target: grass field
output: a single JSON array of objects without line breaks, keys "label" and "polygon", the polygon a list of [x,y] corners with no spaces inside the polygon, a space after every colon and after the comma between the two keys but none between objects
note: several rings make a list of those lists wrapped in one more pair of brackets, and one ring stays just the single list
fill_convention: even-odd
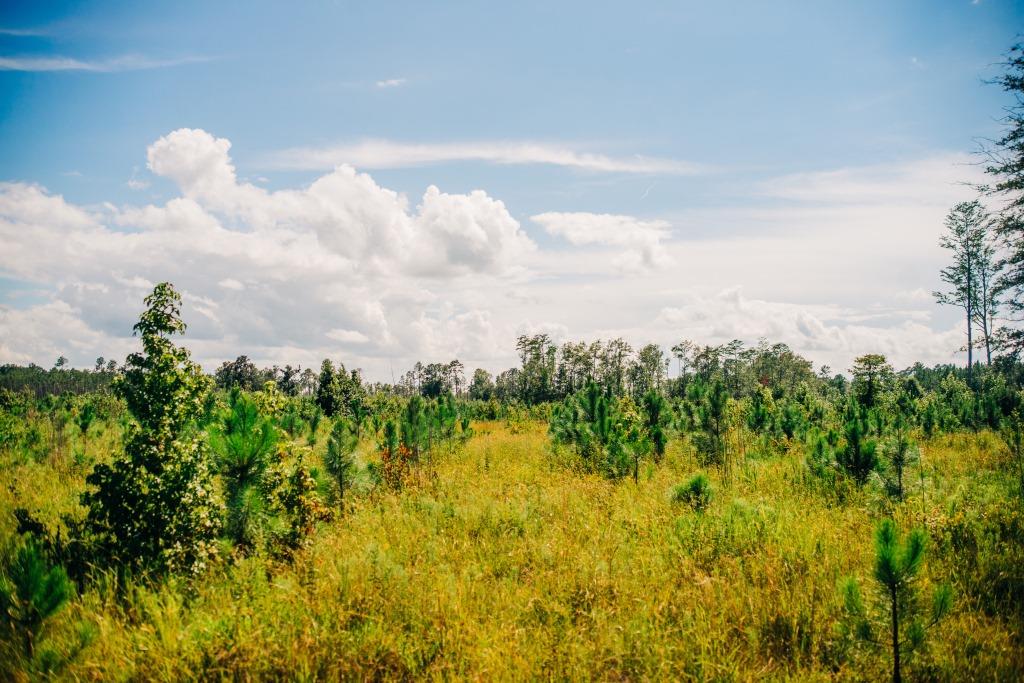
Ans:
[{"label": "grass field", "polygon": [[[955,606],[907,665],[910,680],[1015,680],[1024,672],[1022,637],[1022,507],[998,440],[990,434],[944,436],[923,445],[923,465],[911,473],[912,494],[897,506],[872,487],[824,491],[807,475],[801,447],[770,458],[746,457],[725,481],[718,470],[709,471],[714,497],[703,512],[672,500],[671,489],[698,471],[685,442],[674,441],[663,464],[642,469],[638,484],[576,473],[552,452],[542,423],[528,423],[514,434],[504,422],[479,423],[467,444],[435,450],[398,493],[363,487],[340,518],[324,525],[291,564],[253,557],[224,562],[192,585],[170,582],[121,590],[102,581],[79,596],[47,626],[48,641],[58,650],[71,650],[83,629],[92,633],[89,643],[60,674],[66,678],[105,680],[412,678],[499,680],[550,679],[885,680],[890,664],[888,654],[843,636],[843,602],[838,585],[845,576],[858,576],[867,601],[874,604],[872,532],[879,518],[891,514],[901,529],[922,526],[930,541],[919,588],[923,594],[940,581],[953,583]],[[6,539],[11,539],[13,507],[27,507],[49,523],[73,507],[84,480],[74,467],[30,462],[7,467],[0,508]],[[113,429],[93,440],[90,449],[110,449],[116,442]]]}]

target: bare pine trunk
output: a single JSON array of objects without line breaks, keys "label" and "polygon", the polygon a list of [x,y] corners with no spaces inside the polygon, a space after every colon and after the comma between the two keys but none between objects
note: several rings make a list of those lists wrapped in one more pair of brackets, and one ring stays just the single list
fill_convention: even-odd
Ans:
[{"label": "bare pine trunk", "polygon": [[967,352],[968,356],[967,375],[967,382],[969,387],[973,388],[973,339],[972,335],[973,327],[972,305],[974,292],[972,290],[973,274],[971,265],[968,259],[967,272],[967,295],[966,299],[967,317]]},{"label": "bare pine trunk", "polygon": [[899,640],[899,629],[897,599],[896,588],[891,589],[892,613],[892,636],[893,658],[893,683],[902,683]]}]

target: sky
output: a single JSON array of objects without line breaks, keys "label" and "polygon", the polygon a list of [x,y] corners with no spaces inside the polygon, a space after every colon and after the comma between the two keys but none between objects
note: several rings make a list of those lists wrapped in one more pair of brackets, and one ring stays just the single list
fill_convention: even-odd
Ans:
[{"label": "sky", "polygon": [[988,82],[1024,24],[1024,4],[1010,0],[952,0],[833,2],[173,2],[5,2],[0,3],[0,362],[51,365],[60,354],[85,367],[99,356],[120,359],[139,346],[130,331],[153,284],[169,280],[183,293],[188,347],[208,370],[243,353],[261,364],[317,366],[325,356],[363,370],[368,379],[389,381],[416,362],[461,361],[494,372],[516,364],[515,338],[545,332],[557,341],[622,337],[637,347],[647,343],[783,342],[816,363],[844,372],[858,354],[883,352],[898,367],[963,361],[961,315],[933,302],[947,256],[938,245],[946,212],[981,180],[978,145],[999,136],[1007,96]]}]

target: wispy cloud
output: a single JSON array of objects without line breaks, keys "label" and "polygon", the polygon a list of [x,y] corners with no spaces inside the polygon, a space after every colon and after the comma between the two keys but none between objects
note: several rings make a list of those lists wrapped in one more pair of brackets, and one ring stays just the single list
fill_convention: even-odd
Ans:
[{"label": "wispy cloud", "polygon": [[437,143],[407,143],[381,139],[370,139],[353,143],[319,148],[313,147],[291,148],[271,154],[266,161],[266,167],[293,170],[311,170],[326,169],[346,164],[365,169],[382,169],[418,166],[461,161],[478,161],[497,164],[545,164],[603,172],[693,175],[705,172],[707,168],[694,163],[671,159],[639,156],[617,157],[575,150],[566,146],[546,143],[507,141],[492,141]]},{"label": "wispy cloud", "polygon": [[57,71],[114,72],[162,68],[209,61],[210,57],[194,56],[166,59],[157,59],[134,55],[127,55],[103,60],[83,60],[61,56],[0,56],[0,71],[50,72]]},{"label": "wispy cloud", "polygon": [[848,167],[831,170],[796,173],[779,177],[759,183],[760,194],[771,197],[802,202],[847,206],[856,205],[880,205],[897,203],[914,205],[945,206],[949,201],[950,191],[967,183],[979,183],[983,181],[983,171],[971,156],[963,153],[945,153],[925,158],[903,162]]},{"label": "wispy cloud", "polygon": [[0,26],[0,35],[4,35],[16,37],[36,37],[48,35],[45,31],[34,29],[4,28]]},{"label": "wispy cloud", "polygon": [[407,79],[403,78],[392,78],[394,79],[389,79],[377,81],[375,84],[377,88],[392,88],[401,86],[407,84]]}]

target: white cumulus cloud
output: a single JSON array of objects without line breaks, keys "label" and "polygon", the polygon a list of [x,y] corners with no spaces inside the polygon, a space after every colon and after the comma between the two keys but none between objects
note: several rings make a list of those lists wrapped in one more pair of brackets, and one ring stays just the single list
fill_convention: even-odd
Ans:
[{"label": "white cumulus cloud", "polygon": [[523,271],[522,259],[536,248],[503,204],[479,190],[465,195],[444,193],[431,185],[414,211],[402,194],[381,187],[368,176],[345,166],[318,178],[306,188],[271,192],[239,180],[229,155],[230,142],[201,130],[179,129],[151,144],[147,154],[150,171],[175,183],[182,193],[163,204],[113,206],[85,209],[33,184],[0,183],[0,273],[50,288],[52,300],[44,305],[3,310],[3,360],[46,362],[55,349],[85,363],[90,353],[105,354],[123,348],[151,283],[169,279],[183,292],[190,344],[202,361],[212,364],[241,353],[270,361],[296,354],[289,362],[322,358],[357,343],[362,361],[370,365],[386,357],[402,364],[451,340],[442,330],[466,329],[471,343],[463,347],[486,361],[496,353],[486,316],[473,305],[454,301],[460,292],[500,286],[504,278]]},{"label": "white cumulus cloud", "polygon": [[685,337],[703,343],[723,343],[733,339],[782,341],[815,361],[845,370],[853,356],[872,351],[888,354],[895,364],[949,362],[962,342],[959,320],[929,300],[945,255],[937,244],[945,210],[967,190],[953,182],[961,169],[955,158],[931,157],[916,162],[788,176],[751,186],[753,205],[693,210],[663,219],[585,212],[538,212],[531,221],[564,244],[542,249],[527,235],[507,205],[481,190],[450,194],[431,184],[413,201],[347,164],[331,169],[304,186],[271,191],[240,179],[230,155],[230,142],[199,129],[178,129],[154,142],[146,152],[150,172],[175,184],[177,193],[163,203],[78,205],[33,183],[0,183],[0,275],[14,284],[0,291],[0,362],[49,364],[62,353],[78,365],[91,365],[95,356],[122,357],[139,344],[130,331],[154,282],[172,281],[183,294],[188,346],[207,368],[244,353],[259,363],[316,366],[326,356],[366,370],[369,378],[386,381],[415,362],[459,360],[495,371],[516,363],[515,335],[543,330],[559,340],[624,337],[636,347],[651,340],[667,347]]},{"label": "white cumulus cloud", "polygon": [[621,253],[616,257],[616,265],[625,270],[635,270],[662,267],[672,263],[664,249],[664,242],[671,236],[671,224],[662,220],[641,220],[631,216],[580,212],[548,212],[532,216],[531,220],[541,225],[549,234],[563,238],[571,244],[580,246],[595,245],[620,249]]}]

